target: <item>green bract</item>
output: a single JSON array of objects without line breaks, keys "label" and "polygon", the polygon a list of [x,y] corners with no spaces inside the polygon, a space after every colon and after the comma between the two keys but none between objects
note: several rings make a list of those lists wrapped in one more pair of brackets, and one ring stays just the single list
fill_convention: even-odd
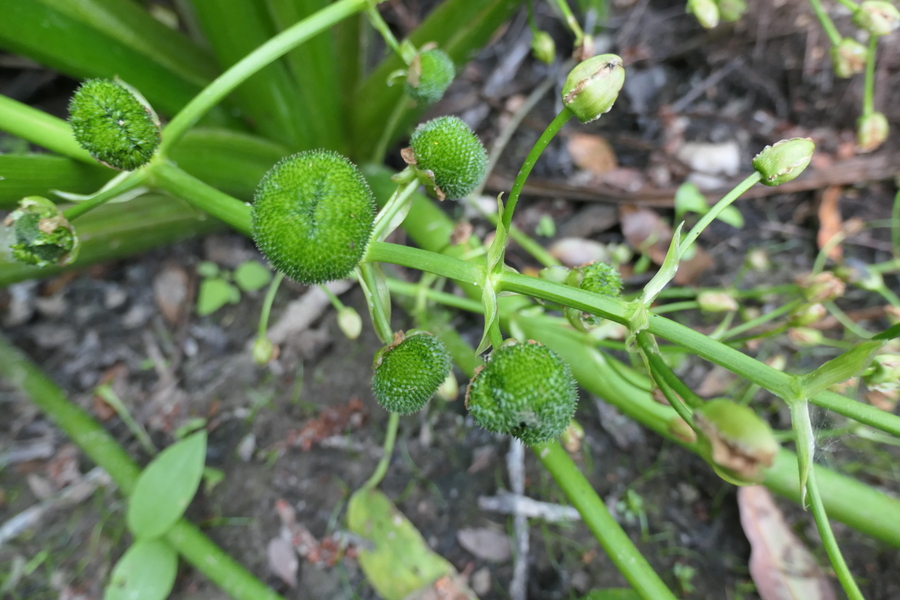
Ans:
[{"label": "green bract", "polygon": [[595,120],[611,109],[624,83],[625,75],[622,59],[615,54],[604,54],[583,61],[570,71],[562,89],[562,102],[584,124]]},{"label": "green bract", "polygon": [[13,239],[9,241],[9,247],[14,258],[20,262],[40,267],[68,265],[75,260],[79,247],[79,241],[74,229],[62,213],[52,201],[42,197],[33,196],[22,199],[18,208],[6,217],[3,224],[9,229]]},{"label": "green bract", "polygon": [[427,332],[411,331],[406,336],[402,333],[396,333],[394,342],[382,349],[376,354],[374,366],[375,372],[372,384],[374,393],[380,405],[388,411],[407,414],[420,410],[431,397],[435,394],[450,372],[451,364],[449,353],[440,339]]},{"label": "green bract", "polygon": [[455,67],[453,61],[444,51],[435,48],[419,53],[409,67],[405,89],[409,96],[420,103],[431,104],[440,100],[455,77]]},{"label": "green bract", "polygon": [[795,179],[808,165],[815,150],[815,145],[811,138],[791,138],[793,139],[782,140],[764,149],[752,161],[753,168],[761,174],[761,183],[768,186],[775,186]]},{"label": "green bract", "polygon": [[439,198],[459,199],[468,195],[486,177],[487,163],[487,154],[481,142],[461,119],[451,116],[447,116],[434,119],[418,126],[411,137],[410,144],[413,155],[411,159],[418,169],[433,178],[434,186]]},{"label": "green bract", "polygon": [[576,384],[570,369],[555,352],[536,342],[503,344],[491,353],[486,364],[470,382],[466,397],[466,404],[476,422],[489,431],[513,435],[530,446],[558,436],[566,429],[574,414],[578,398]]},{"label": "green bract", "polygon": [[726,480],[737,485],[746,485],[762,481],[764,468],[771,466],[780,447],[768,424],[764,421],[749,407],[724,399],[714,399],[703,404],[694,413],[695,424],[702,433],[701,444],[716,472]]},{"label": "green bract", "polygon": [[160,127],[156,116],[145,102],[132,89],[111,80],[93,79],[84,82],[75,93],[69,105],[69,120],[78,143],[99,161],[115,169],[131,171],[149,162],[160,142]]},{"label": "green bract", "polygon": [[355,166],[342,156],[334,152],[317,150],[298,153],[281,160],[264,176],[256,191],[252,214],[253,237],[258,247],[279,271],[299,282],[307,284],[321,283],[349,276],[363,257],[372,231],[375,211],[373,195],[366,182]]}]

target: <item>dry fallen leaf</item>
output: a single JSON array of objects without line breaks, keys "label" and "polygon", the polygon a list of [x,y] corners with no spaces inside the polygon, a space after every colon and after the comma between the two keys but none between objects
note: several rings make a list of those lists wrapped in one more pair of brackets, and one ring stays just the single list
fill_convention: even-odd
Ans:
[{"label": "dry fallen leaf", "polygon": [[617,161],[614,151],[606,140],[599,136],[590,134],[577,133],[570,135],[567,146],[568,152],[577,166],[596,175],[602,175],[617,168]]},{"label": "dry fallen leaf", "polygon": [[164,318],[171,324],[177,324],[184,313],[188,308],[189,284],[190,277],[183,268],[177,264],[169,262],[154,278],[152,286],[155,300]]},{"label": "dry fallen leaf", "polygon": [[[837,234],[842,231],[842,219],[839,204],[842,188],[838,186],[830,186],[824,190],[818,210],[819,228],[817,236],[817,243],[820,250]],[[839,243],[831,249],[828,255],[831,259],[838,261],[842,258],[842,248]]]},{"label": "dry fallen leaf", "polygon": [[291,588],[296,587],[297,583],[297,572],[299,565],[299,561],[292,545],[287,541],[279,537],[270,540],[267,550],[269,568]]},{"label": "dry fallen leaf", "polygon": [[734,374],[722,367],[716,366],[709,371],[699,386],[695,391],[701,398],[710,398],[722,395],[736,378]]},{"label": "dry fallen leaf", "polygon": [[836,596],[832,584],[816,563],[812,555],[791,530],[767,489],[761,485],[738,488],[738,501],[742,526],[751,546],[750,573],[762,600],[835,600]]}]

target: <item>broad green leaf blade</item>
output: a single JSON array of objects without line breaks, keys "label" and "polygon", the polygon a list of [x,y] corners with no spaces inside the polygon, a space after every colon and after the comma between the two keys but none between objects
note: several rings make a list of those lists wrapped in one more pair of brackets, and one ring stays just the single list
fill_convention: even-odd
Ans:
[{"label": "broad green leaf blade", "polygon": [[0,48],[23,55],[78,79],[93,77],[111,78],[117,76],[140,91],[158,112],[173,115],[201,90],[201,86],[183,79],[159,64],[148,61],[146,57],[118,41],[69,16],[35,0],[0,1]]},{"label": "broad green leaf blade", "polygon": [[45,154],[28,154],[22,155],[6,154],[0,156],[0,208],[15,206],[24,196],[37,195],[53,199],[52,189],[78,193],[93,193],[102,187],[117,172],[98,164],[90,165],[69,158]]},{"label": "broad green leaf blade", "polygon": [[190,436],[163,451],[143,471],[136,484],[128,505],[127,520],[129,528],[140,541],[161,537],[181,518],[194,496],[200,483],[204,466],[206,450],[206,431],[201,431]]},{"label": "broad green leaf blade", "polygon": [[268,284],[272,277],[271,271],[259,262],[255,260],[249,260],[240,264],[235,270],[233,276],[235,282],[240,289],[244,291],[255,291],[263,287]]},{"label": "broad green leaf blade", "polygon": [[[283,61],[279,60],[267,66],[248,79],[235,91],[234,98],[239,106],[253,122],[258,132],[295,150],[305,150],[313,147],[311,124],[307,122],[305,108],[297,101],[299,92]],[[275,33],[273,25],[262,3],[249,0],[192,0],[198,21],[223,69],[230,67],[270,39]]]},{"label": "broad green leaf blade", "polygon": [[385,495],[376,490],[361,489],[352,496],[349,503],[347,517],[349,530],[368,541],[359,550],[359,562],[369,582],[384,600],[403,600],[412,593],[430,585],[441,576],[454,574],[454,568],[448,561],[433,552],[415,527],[392,503]]},{"label": "broad green leaf blade", "polygon": [[230,303],[236,303],[240,298],[240,292],[234,285],[223,279],[217,277],[204,279],[201,283],[198,295],[196,311],[199,316],[206,316],[211,314]]},{"label": "broad green leaf blade", "polygon": [[166,600],[174,584],[177,573],[177,552],[164,540],[146,540],[135,542],[120,559],[114,568],[104,594],[104,600]]},{"label": "broad green leaf blade", "polygon": [[810,398],[833,385],[840,383],[856,375],[868,366],[875,354],[882,346],[884,342],[876,340],[859,343],[849,350],[830,360],[814,371],[802,377],[802,398]]},{"label": "broad green leaf blade", "polygon": [[219,74],[219,69],[211,55],[177,31],[168,27],[152,16],[139,4],[133,0],[37,0],[42,3],[87,25],[141,54],[149,61],[157,63],[186,81],[204,87]]},{"label": "broad green leaf blade", "polygon": [[900,323],[898,323],[885,330],[872,338],[874,340],[890,340],[897,337],[900,337]]}]

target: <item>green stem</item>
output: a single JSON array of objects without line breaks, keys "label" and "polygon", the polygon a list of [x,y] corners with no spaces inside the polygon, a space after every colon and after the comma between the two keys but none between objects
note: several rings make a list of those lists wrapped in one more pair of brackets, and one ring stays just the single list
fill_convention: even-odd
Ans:
[{"label": "green stem", "polygon": [[358,278],[367,301],[367,304],[374,327],[377,335],[383,344],[390,344],[393,340],[393,332],[390,323],[389,317],[382,303],[380,294],[378,293],[375,269],[375,265],[371,263],[362,263],[357,268]]},{"label": "green stem", "polygon": [[895,258],[894,262],[894,268],[900,268],[900,190],[898,190],[893,203],[891,218],[891,230],[892,250]]},{"label": "green stem", "polygon": [[327,285],[320,285],[319,288],[325,293],[329,300],[335,310],[340,311],[346,308],[342,301],[329,289]]},{"label": "green stem", "polygon": [[[258,337],[262,338],[266,337],[271,309],[274,302],[275,296],[285,276],[282,272],[276,272],[272,280],[269,285],[261,310],[258,328]],[[327,293],[331,293],[325,286],[321,286]]]},{"label": "green stem", "polygon": [[[30,397],[33,403],[41,410],[93,461],[106,471],[125,495],[131,495],[141,469],[104,429],[83,410],[66,398],[64,393],[25,356],[0,335],[0,375]],[[166,535],[167,541],[196,568],[228,594],[237,600],[283,600],[281,596],[272,591],[212,542],[196,526],[182,518]]]},{"label": "green stem", "polygon": [[367,8],[370,4],[365,0],[338,0],[280,33],[235,64],[203,90],[176,115],[164,130],[159,152],[160,157],[166,157],[171,149],[192,126],[208,111],[242,83],[263,68],[304,42],[327,30],[344,19]]},{"label": "green stem", "polygon": [[609,512],[605,504],[568,454],[555,440],[532,449],[582,516],[586,524],[615,565],[638,595],[645,600],[676,600],[674,596]]},{"label": "green stem", "polygon": [[872,338],[874,334],[868,331],[856,323],[845,314],[837,305],[834,301],[824,301],[823,304],[831,315],[835,317],[838,322],[855,335],[863,339],[868,339]]},{"label": "green stem", "polygon": [[21,138],[52,151],[88,164],[97,165],[97,161],[76,142],[71,128],[66,121],[60,119],[0,94],[0,129]]},{"label": "green stem", "polygon": [[695,301],[683,301],[681,302],[676,302],[659,306],[651,310],[652,313],[656,315],[695,309],[699,308],[699,303]]},{"label": "green stem", "polygon": [[575,37],[575,45],[576,47],[580,45],[584,37],[583,31],[568,4],[566,0],[556,0],[557,5],[562,14],[567,25],[573,33]]},{"label": "green stem", "polygon": [[134,420],[127,408],[109,384],[102,384],[95,388],[94,393],[101,398],[112,407],[126,426],[140,443],[144,450],[148,455],[153,456],[157,454],[158,450],[143,427]]},{"label": "green stem", "polygon": [[833,46],[839,45],[843,38],[835,26],[833,22],[821,4],[820,0],[809,0],[810,3],[815,13]]},{"label": "green stem", "polygon": [[528,154],[517,175],[507,201],[502,220],[504,227],[509,231],[514,211],[527,178],[541,154],[562,127],[574,114],[565,106],[561,111],[547,127]]},{"label": "green stem", "polygon": [[367,6],[366,11],[372,26],[377,30],[391,50],[403,61],[404,57],[399,43],[384,20],[377,8],[377,3],[373,2]]},{"label": "green stem", "polygon": [[411,202],[411,196],[418,188],[420,184],[417,178],[405,185],[399,185],[388,201],[381,209],[376,217],[371,237],[372,240],[382,240],[392,233],[393,229],[401,224],[392,222],[398,214],[405,211],[408,212]]},{"label": "green stem", "polygon": [[837,0],[838,2],[846,7],[853,12],[855,12],[859,7],[856,3],[851,0]]},{"label": "green stem", "polygon": [[708,225],[719,216],[722,211],[729,206],[741,195],[760,180],[761,176],[758,171],[754,171],[754,173],[750,175],[727,194],[711,209],[701,218],[683,239],[680,244],[680,250],[679,261],[685,254],[685,253]]},{"label": "green stem", "polygon": [[[679,379],[663,360],[652,338],[644,331],[637,334],[637,340],[649,362],[651,367],[651,374],[656,382],[661,379],[687,403],[692,409],[701,406],[705,401],[698,396]],[[686,422],[691,423],[690,410],[684,406],[680,407],[673,405],[673,407]]]},{"label": "green stem", "polygon": [[148,172],[144,169],[133,172],[126,178],[109,189],[99,192],[90,199],[74,205],[62,212],[63,216],[70,222],[96,208],[102,205],[108,201],[124,193],[132,190],[140,186],[148,180]]},{"label": "green stem", "polygon": [[393,110],[372,155],[371,161],[376,164],[380,164],[384,162],[388,146],[393,138],[394,133],[409,106],[409,98],[404,91]]},{"label": "green stem", "polygon": [[240,201],[228,195],[185,173],[173,165],[167,162],[161,161],[151,166],[151,183],[158,186],[188,202],[227,224],[245,235],[252,235],[251,216],[251,208],[249,204]]},{"label": "green stem", "polygon": [[866,61],[862,117],[863,118],[867,117],[874,112],[874,94],[875,72],[875,66],[878,40],[878,36],[870,35],[869,43]]},{"label": "green stem", "polygon": [[362,487],[362,489],[371,489],[376,487],[382,481],[388,470],[396,439],[399,422],[399,413],[391,412],[389,418],[387,429],[383,446],[383,454],[375,470],[371,476]]}]

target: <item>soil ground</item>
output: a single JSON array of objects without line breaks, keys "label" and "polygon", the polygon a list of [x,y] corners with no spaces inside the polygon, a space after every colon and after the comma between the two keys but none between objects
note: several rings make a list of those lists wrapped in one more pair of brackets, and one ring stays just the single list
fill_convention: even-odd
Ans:
[{"label": "soil ground", "polygon": [[[205,259],[228,269],[257,254],[250,241],[232,233],[219,233],[125,260],[4,292],[7,319],[17,294],[25,295],[34,311],[3,328],[77,403],[97,415],[92,389],[106,377],[159,447],[172,443],[171,431],[196,416],[210,420],[208,465],[224,472],[224,480],[195,501],[188,514],[227,552],[291,600],[377,598],[354,560],[347,558],[328,568],[301,561],[297,588],[288,588],[270,569],[266,548],[281,527],[275,502],[285,500],[312,534],[320,539],[342,529],[344,504],[375,467],[387,416],[370,394],[371,358],[380,345],[368,325],[356,342],[342,336],[331,308],[282,345],[279,360],[265,369],[254,365],[247,346],[255,334],[263,292],[251,293],[207,318],[186,313],[173,323],[165,318],[153,285],[166,275],[196,289],[196,264]],[[662,160],[658,152],[674,129],[664,109],[703,84],[706,90],[683,108],[685,140],[715,143],[737,138],[745,164],[759,148],[791,132],[816,134],[825,153],[837,154],[849,139],[860,104],[861,80],[835,80],[821,51],[826,41],[803,2],[759,2],[739,25],[706,33],[683,10],[683,2],[640,0],[613,12],[607,39],[627,60],[635,83],[610,116],[580,130],[605,136],[622,166],[647,174]],[[749,545],[740,524],[735,488],[719,479],[703,461],[630,422],[620,422],[602,400],[583,393],[577,417],[586,431],[578,462],[656,570],[688,599],[757,599],[748,570]],[[482,583],[484,600],[506,598],[513,562],[478,559],[460,545],[457,533],[469,527],[511,532],[511,519],[478,509],[478,498],[508,487],[504,457],[509,443],[474,426],[459,401],[432,401],[426,413],[402,419],[396,451],[382,489],[417,526],[433,549]],[[83,502],[49,513],[33,531],[0,547],[0,577],[22,558],[36,565],[4,599],[99,598],[110,567],[127,545],[123,502],[113,489],[101,488]],[[764,276],[749,274],[741,287],[792,281],[795,275],[809,270],[816,255],[816,194],[803,192],[743,200],[739,205],[747,224],[740,231],[716,223],[701,240],[715,261],[692,284],[711,287],[730,282],[751,248],[766,248],[775,267]],[[39,501],[41,487],[58,481],[60,471],[91,468],[24,398],[0,385],[0,450],[43,439],[52,455],[0,469],[0,524]],[[536,600],[579,598],[590,589],[626,585],[583,524],[551,525],[531,523],[529,598]],[[529,92],[550,71],[529,58],[509,75],[497,75],[529,34],[520,14],[490,48],[466,69],[434,114],[459,113],[490,143],[498,130],[502,106],[512,95]],[[575,231],[602,243],[624,242],[615,205],[565,200],[565,194],[527,197],[518,223],[531,234],[543,214],[555,218],[558,238]],[[900,598],[897,551],[837,524],[837,537],[869,600]],[[897,453],[852,438],[824,441],[821,459],[893,494],[900,492]],[[284,447],[301,426],[328,408],[344,409],[353,398],[361,401],[363,422],[339,437],[345,447]],[[846,190],[842,218],[889,219],[894,187],[887,181]],[[556,108],[550,93],[519,129],[497,170],[512,175]],[[887,101],[900,76],[897,44],[882,43],[876,102],[897,127],[900,107]],[[538,181],[563,181],[575,172],[564,136],[552,145],[534,173]],[[823,565],[828,565],[810,514],[779,498],[791,526]],[[844,251],[868,263],[890,258],[888,230],[874,229]],[[527,495],[548,502],[566,502],[552,481],[529,454],[526,461]],[[218,599],[224,594],[183,565],[173,598]],[[62,107],[72,82],[47,75],[29,98],[37,105]],[[764,349],[788,354],[788,370],[808,368],[833,355],[799,351],[782,340]],[[150,459],[117,417],[104,424],[142,463]],[[289,283],[276,296],[273,321],[305,290]],[[710,368],[699,360],[678,367],[690,385],[701,385]],[[542,25],[553,33],[562,54],[570,49],[566,31],[539,11]],[[853,291],[843,301],[845,311],[877,305],[870,295]],[[476,341],[481,323],[462,315],[453,321],[466,338]],[[641,497],[647,525],[624,507],[630,493]],[[756,400],[773,405],[772,424],[787,427],[788,415],[760,393]],[[342,299],[365,315],[363,297],[355,287]],[[534,262],[516,248],[509,262],[520,269]],[[257,449],[247,461],[238,456],[251,436]],[[395,309],[394,329],[409,327],[406,315]],[[680,318],[701,329],[711,325],[695,315]],[[725,69],[729,71],[712,86],[702,80]],[[628,289],[638,289],[647,276],[634,275]],[[833,423],[820,414],[815,424],[823,429]],[[893,139],[881,155],[897,152]],[[4,80],[23,82],[8,71]]]}]

